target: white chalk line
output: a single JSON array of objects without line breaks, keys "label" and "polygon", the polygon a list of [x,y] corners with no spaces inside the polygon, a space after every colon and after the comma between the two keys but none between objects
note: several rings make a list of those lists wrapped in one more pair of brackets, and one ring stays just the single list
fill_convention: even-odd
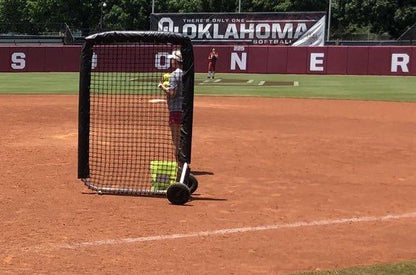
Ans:
[{"label": "white chalk line", "polygon": [[373,216],[348,218],[327,220],[321,220],[306,222],[299,222],[284,224],[276,224],[251,227],[246,227],[222,229],[210,231],[205,231],[180,234],[158,235],[133,238],[112,239],[87,242],[80,242],[43,245],[25,248],[21,251],[30,252],[43,252],[54,251],[62,249],[71,249],[73,250],[81,248],[103,246],[118,245],[147,242],[153,242],[165,240],[183,239],[190,238],[207,237],[211,236],[237,234],[237,233],[258,232],[272,230],[276,230],[288,228],[296,228],[322,226],[368,222],[379,222],[409,218],[416,218],[416,212],[408,213],[396,215],[389,215],[378,217]]},{"label": "white chalk line", "polygon": [[147,101],[150,103],[159,103],[166,102],[166,99],[151,99]]}]

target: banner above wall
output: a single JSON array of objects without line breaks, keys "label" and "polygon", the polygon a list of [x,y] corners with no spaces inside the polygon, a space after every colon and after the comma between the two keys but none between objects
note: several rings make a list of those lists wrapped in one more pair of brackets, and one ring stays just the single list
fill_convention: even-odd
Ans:
[{"label": "banner above wall", "polygon": [[300,45],[305,46],[309,45],[320,46],[324,46],[325,36],[326,12],[305,12],[303,13],[222,13],[216,14],[204,13],[182,14],[151,14],[151,30],[156,31],[164,31],[181,33],[191,38],[193,44],[228,44],[281,45]]}]

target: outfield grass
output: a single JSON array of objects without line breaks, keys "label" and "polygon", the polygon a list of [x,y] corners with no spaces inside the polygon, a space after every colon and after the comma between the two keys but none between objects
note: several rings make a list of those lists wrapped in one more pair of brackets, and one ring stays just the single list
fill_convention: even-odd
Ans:
[{"label": "outfield grass", "polygon": [[[416,102],[416,77],[359,76],[336,76],[314,75],[275,75],[253,74],[217,74],[215,81],[220,79],[236,82],[226,85],[219,83],[209,83],[201,84],[206,79],[204,74],[196,74],[195,91],[197,95],[245,96],[256,96],[298,98],[317,98],[398,101]],[[0,94],[76,94],[78,90],[78,73],[0,73]],[[266,86],[270,82],[295,82],[299,82],[299,86]],[[247,80],[254,80],[254,85],[247,85]],[[262,81],[266,81],[266,85],[255,85]]]},{"label": "outfield grass", "polygon": [[[319,98],[342,99],[375,100],[398,101],[416,101],[416,77],[398,77],[376,76],[336,76],[314,75],[284,75],[232,74],[217,74],[216,78],[250,79],[268,81],[297,81],[300,86],[283,86],[279,87],[263,86],[254,87],[252,86],[227,87],[207,87],[196,84],[196,90],[198,94],[211,95],[215,94],[220,95],[237,95],[258,96],[279,97],[302,98]],[[203,80],[204,75],[198,75],[196,80]]]},{"label": "outfield grass", "polygon": [[79,73],[0,73],[0,94],[74,94],[78,92],[78,85]]},{"label": "outfield grass", "polygon": [[416,261],[412,261],[410,262],[404,262],[395,264],[387,265],[378,265],[367,267],[359,267],[346,269],[327,271],[321,271],[302,273],[297,274],[310,275],[390,275],[394,274],[407,275],[411,275],[416,274]]}]

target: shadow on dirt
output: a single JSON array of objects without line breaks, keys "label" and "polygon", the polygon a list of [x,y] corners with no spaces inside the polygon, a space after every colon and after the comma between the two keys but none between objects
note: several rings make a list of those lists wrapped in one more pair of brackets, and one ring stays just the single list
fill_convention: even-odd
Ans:
[{"label": "shadow on dirt", "polygon": [[199,201],[197,200],[206,201],[228,201],[227,199],[221,198],[217,198],[201,196],[200,194],[192,194],[190,201]]},{"label": "shadow on dirt", "polygon": [[214,173],[213,172],[205,171],[193,171],[192,169],[191,173],[196,176],[212,175],[214,175]]}]

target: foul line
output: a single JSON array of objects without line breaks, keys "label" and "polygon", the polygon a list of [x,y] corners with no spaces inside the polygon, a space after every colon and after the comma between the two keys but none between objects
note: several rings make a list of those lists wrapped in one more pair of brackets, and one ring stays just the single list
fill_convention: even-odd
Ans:
[{"label": "foul line", "polygon": [[21,250],[28,252],[38,252],[53,251],[63,249],[76,249],[88,247],[111,245],[119,245],[146,242],[151,242],[167,240],[204,237],[222,235],[226,235],[250,232],[258,232],[272,230],[276,230],[288,228],[296,228],[322,226],[345,224],[368,222],[380,222],[408,218],[416,218],[416,212],[408,213],[396,215],[390,215],[378,217],[371,216],[326,220],[321,220],[306,222],[299,222],[284,224],[278,224],[250,227],[232,228],[215,230],[181,234],[159,235],[133,238],[113,239],[86,242],[53,244],[24,248]]}]

